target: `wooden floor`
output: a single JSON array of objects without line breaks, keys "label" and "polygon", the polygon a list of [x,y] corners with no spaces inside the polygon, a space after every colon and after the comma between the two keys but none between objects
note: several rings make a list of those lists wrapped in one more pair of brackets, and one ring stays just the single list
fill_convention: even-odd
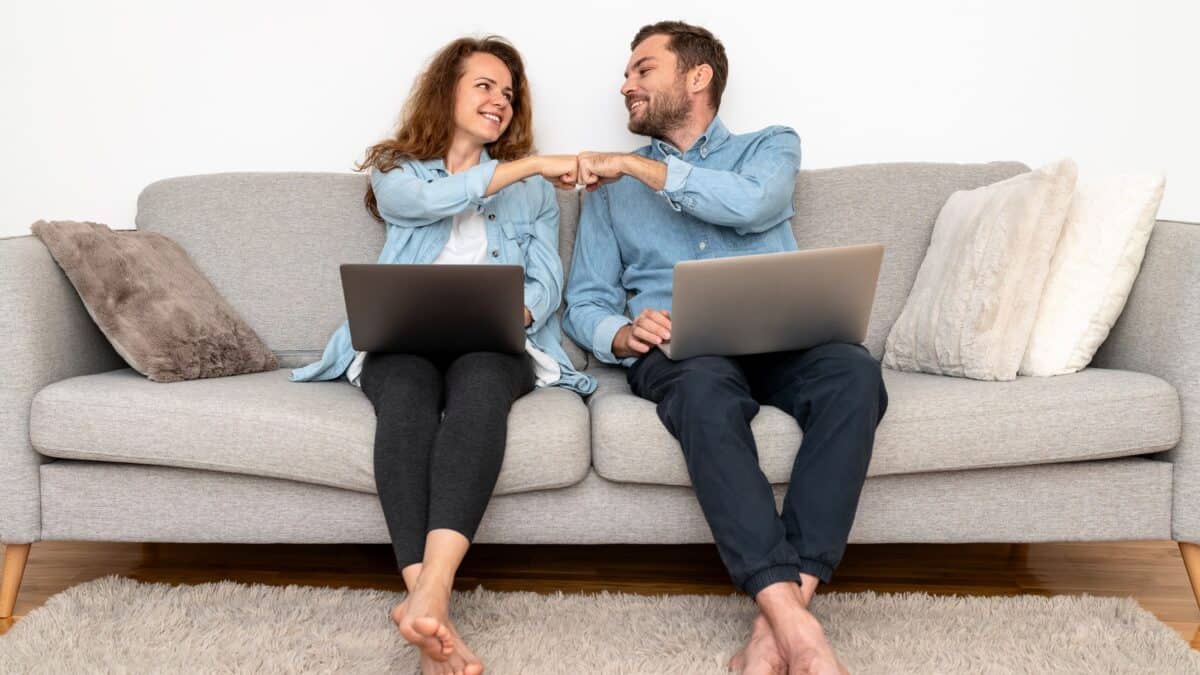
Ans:
[{"label": "wooden floor", "polygon": [[[820,592],[897,592],[922,591],[937,594],[1000,595],[1031,594],[1080,594],[1132,596],[1196,648],[1200,648],[1200,616],[1175,542],[1123,542],[1075,544],[850,545],[833,583]],[[33,544],[13,620],[0,620],[1,634],[54,594],[73,585],[113,573],[144,581],[193,584],[226,579],[249,583],[315,585],[404,590],[387,545],[243,545],[41,542]],[[713,546],[514,546],[480,545],[473,548],[460,571],[457,587],[544,592],[593,592],[604,590],[649,594],[668,593],[734,593]]]}]

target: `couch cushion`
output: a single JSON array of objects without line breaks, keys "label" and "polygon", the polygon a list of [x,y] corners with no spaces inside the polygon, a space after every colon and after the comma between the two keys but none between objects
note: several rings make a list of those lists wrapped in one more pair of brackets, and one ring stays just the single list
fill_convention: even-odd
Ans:
[{"label": "couch cushion", "polygon": [[[218,291],[274,352],[283,368],[301,367],[319,358],[331,334],[346,317],[338,266],[343,263],[375,263],[385,240],[385,226],[372,218],[363,206],[363,196],[369,180],[362,174],[281,172],[277,173],[227,173],[169,178],[152,183],[138,196],[137,229],[162,233],[181,245]],[[560,210],[560,249],[565,271],[569,269],[581,202],[574,191],[555,191]],[[563,345],[576,368],[586,367],[586,356],[566,338]]]},{"label": "couch cushion", "polygon": [[[327,173],[225,173],[164,179],[147,186],[138,198],[137,229],[164,233],[180,244],[221,294],[274,352],[284,369],[304,365],[319,357],[328,337],[345,318],[338,264],[376,261],[386,229],[368,215],[361,200],[368,181],[364,175]],[[923,258],[937,214],[952,192],[983,186],[1029,170],[1016,161],[981,164],[919,163],[876,164],[800,171],[794,198],[793,232],[801,249],[868,243],[882,243],[886,248],[866,344],[876,359],[882,356],[884,339],[903,306]],[[559,252],[569,275],[581,201],[580,193],[559,191],[555,193],[561,210]],[[582,353],[568,347],[572,360],[582,366]]]},{"label": "couch cushion", "polygon": [[[899,372],[884,368],[883,374],[890,405],[878,429],[868,475],[875,476],[1096,459],[1148,453],[1172,448],[1181,438],[1180,404],[1175,388],[1157,377],[1129,371],[1092,369],[1053,378],[1023,377],[1007,382],[987,382],[925,374]],[[601,387],[591,399],[594,463],[598,475],[613,481],[675,485],[690,485],[680,447],[658,419],[654,404],[631,394],[621,369],[593,365],[589,372],[597,376]],[[763,406],[751,425],[758,447],[760,465],[772,484],[787,483],[802,435],[796,421],[778,408]]]},{"label": "couch cushion", "polygon": [[1015,162],[992,162],[984,164],[912,163],[873,164],[801,171],[794,196],[793,229],[799,248],[804,249],[871,243],[883,243],[885,250],[865,345],[877,360],[883,356],[885,338],[904,305],[930,242],[934,223],[945,202],[955,191],[974,189],[1030,170],[1026,165]]},{"label": "couch cushion", "polygon": [[[163,384],[151,382],[129,369],[72,378],[44,387],[33,400],[29,430],[35,450],[53,457],[185,467],[281,478],[374,493],[373,454],[375,415],[369,400],[356,388],[343,381],[295,384],[283,371]],[[587,408],[578,394],[556,387],[539,389],[518,400],[510,413],[506,453],[495,492],[501,494],[568,486],[585,478],[590,464],[589,421]]]}]

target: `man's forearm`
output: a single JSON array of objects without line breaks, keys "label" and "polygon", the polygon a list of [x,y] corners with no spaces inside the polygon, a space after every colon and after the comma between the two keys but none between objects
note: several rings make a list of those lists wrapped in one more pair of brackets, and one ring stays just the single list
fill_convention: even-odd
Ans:
[{"label": "man's forearm", "polygon": [[622,155],[622,172],[639,180],[655,191],[663,191],[667,178],[667,164],[633,154]]}]

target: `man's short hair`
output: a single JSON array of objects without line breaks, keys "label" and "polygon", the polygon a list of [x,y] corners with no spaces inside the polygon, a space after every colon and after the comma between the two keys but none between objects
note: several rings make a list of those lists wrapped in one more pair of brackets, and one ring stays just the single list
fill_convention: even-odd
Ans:
[{"label": "man's short hair", "polygon": [[685,72],[701,64],[708,64],[714,70],[709,90],[710,94],[710,103],[714,111],[718,111],[728,75],[728,62],[723,44],[707,29],[678,21],[663,21],[641,27],[631,44],[632,51],[644,40],[655,35],[666,35],[670,37],[666,47],[677,56],[680,73]]}]

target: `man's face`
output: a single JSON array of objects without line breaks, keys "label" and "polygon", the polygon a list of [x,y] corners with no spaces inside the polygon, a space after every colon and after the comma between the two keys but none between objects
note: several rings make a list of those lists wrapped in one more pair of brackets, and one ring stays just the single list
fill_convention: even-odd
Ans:
[{"label": "man's face", "polygon": [[678,72],[678,59],[667,47],[671,36],[663,35],[654,35],[640,42],[631,55],[625,73],[625,80],[621,89],[629,116],[628,127],[631,132],[640,135],[661,138],[684,124],[690,113],[690,101],[685,88],[685,74]]}]

